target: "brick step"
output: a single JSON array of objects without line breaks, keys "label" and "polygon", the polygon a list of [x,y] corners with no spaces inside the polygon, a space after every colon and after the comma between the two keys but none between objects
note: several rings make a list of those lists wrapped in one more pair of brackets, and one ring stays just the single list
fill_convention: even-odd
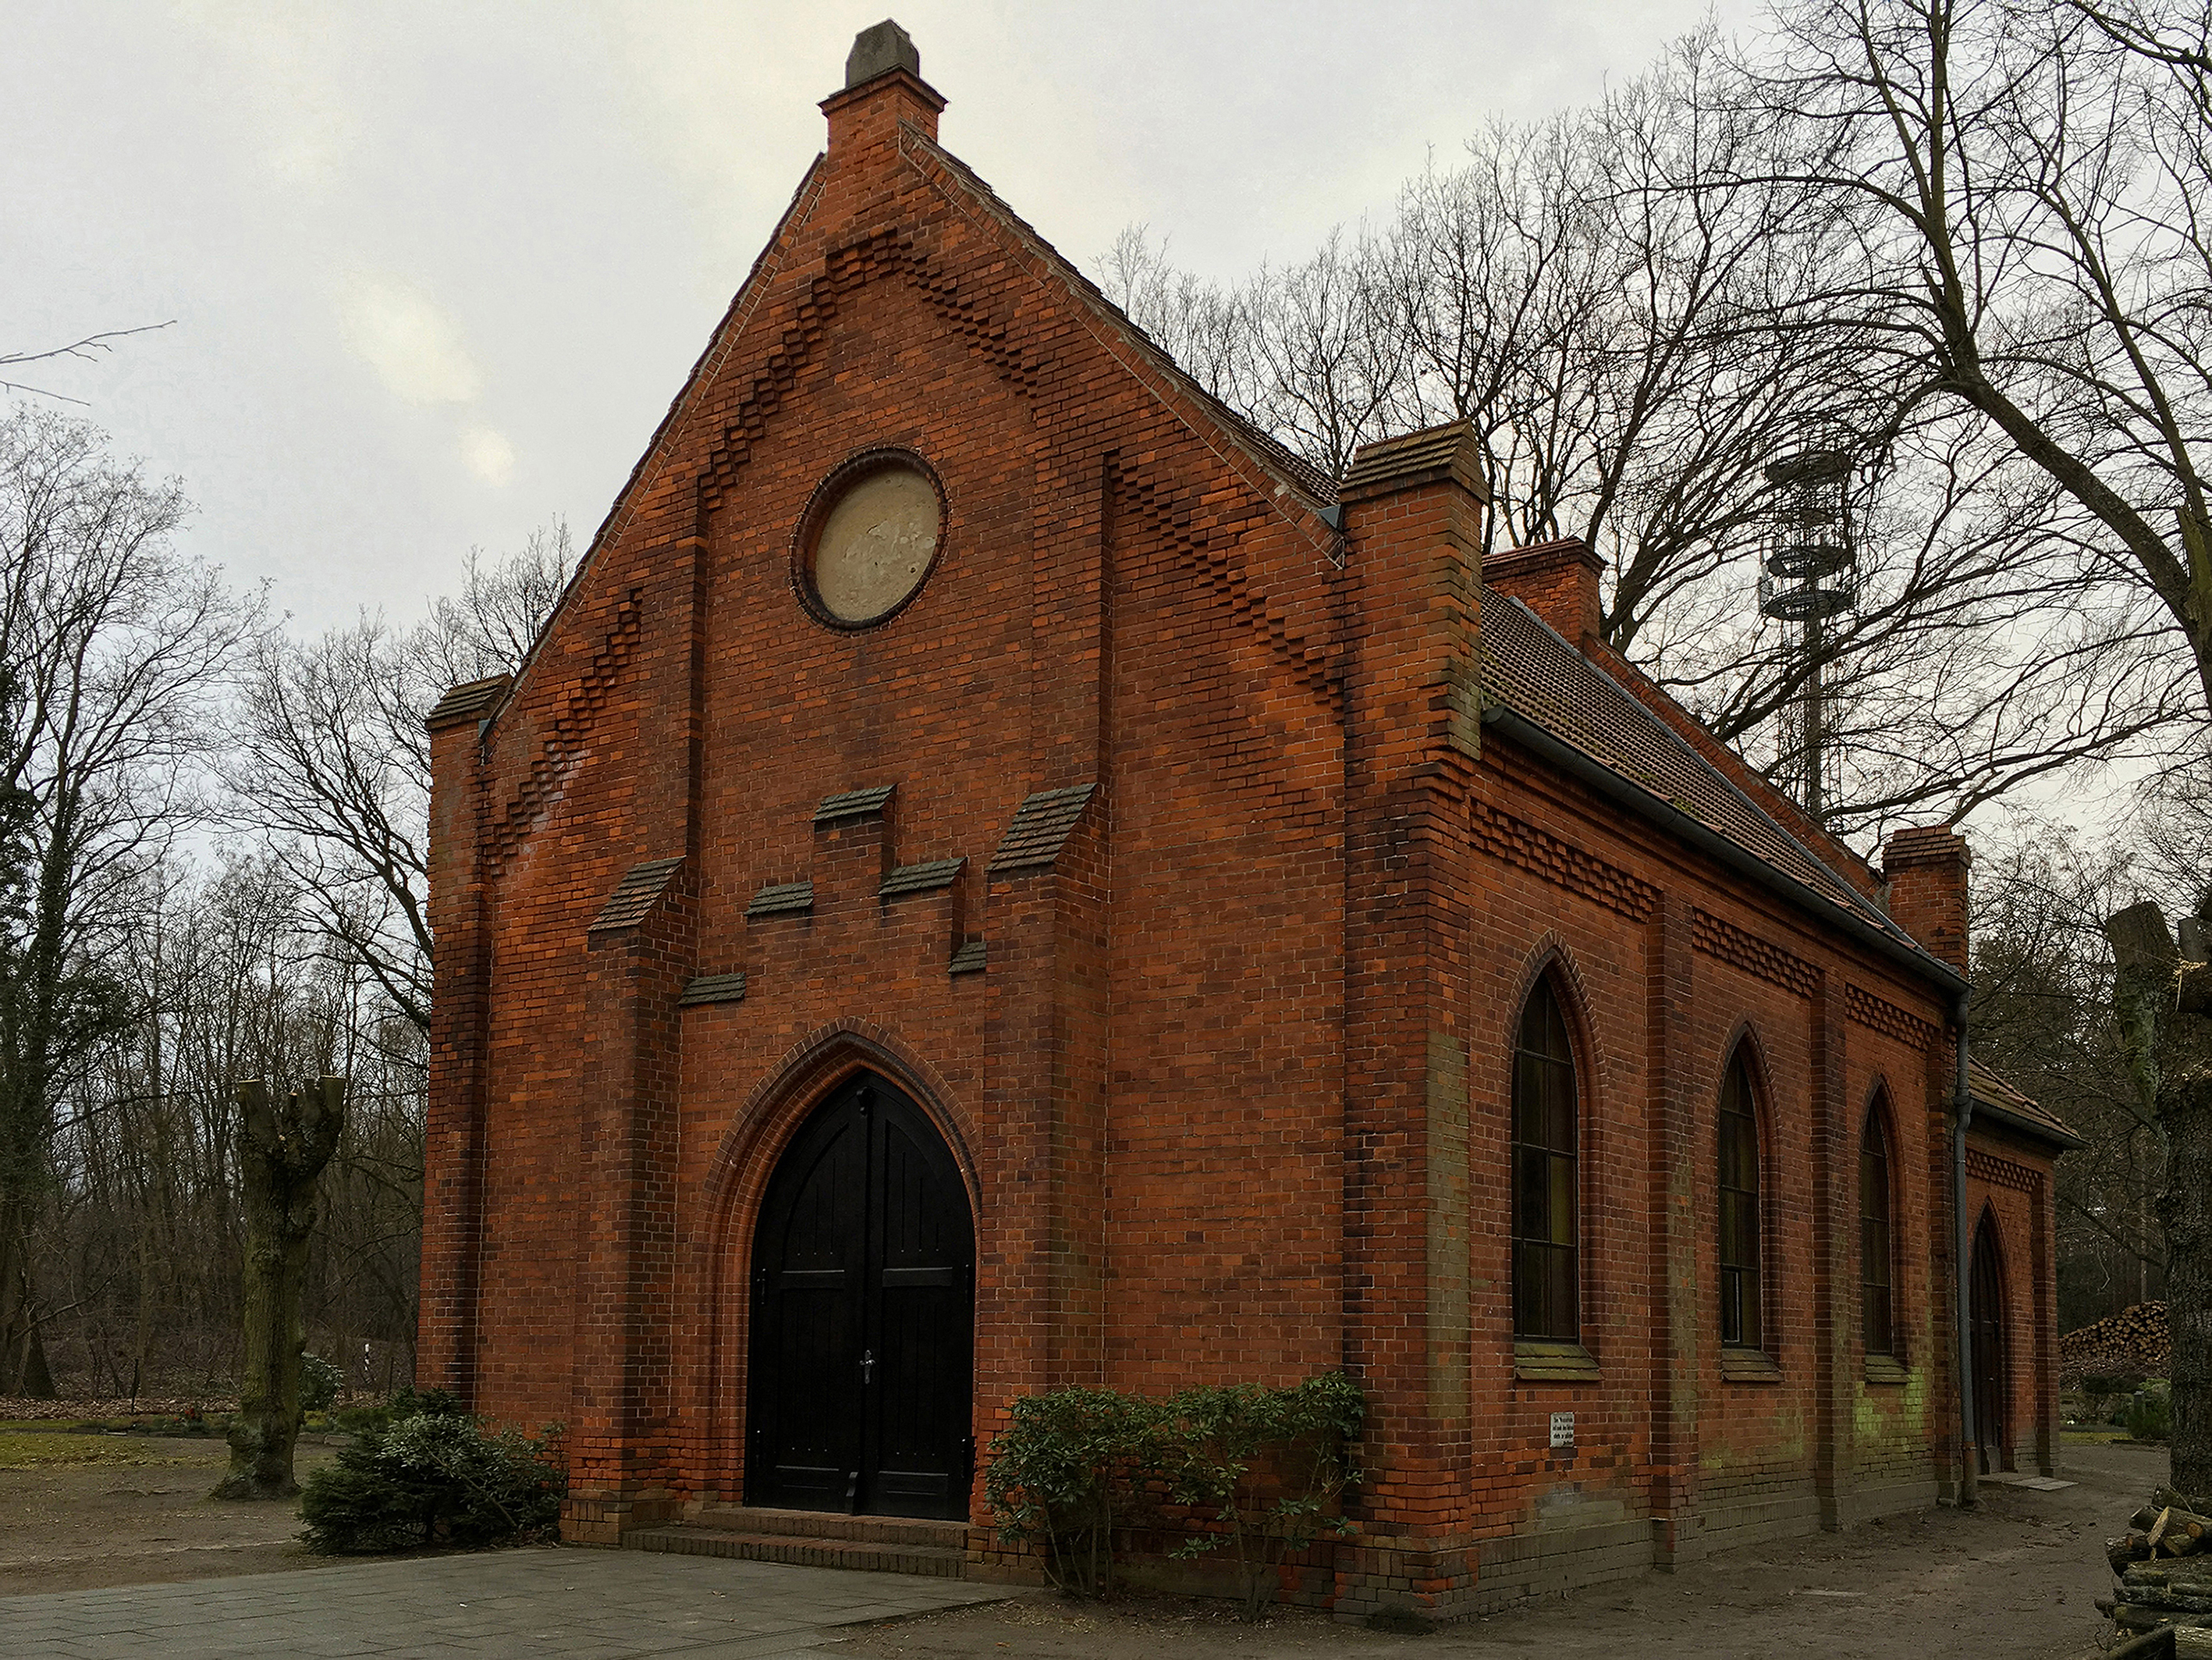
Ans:
[{"label": "brick step", "polygon": [[724,1505],[705,1507],[687,1519],[687,1526],[757,1535],[786,1534],[816,1539],[834,1539],[964,1549],[969,1524],[958,1521]]},{"label": "brick step", "polygon": [[778,1533],[750,1533],[688,1524],[629,1531],[622,1536],[624,1547],[643,1550],[813,1566],[954,1578],[965,1578],[965,1549],[936,1545],[910,1544]]}]

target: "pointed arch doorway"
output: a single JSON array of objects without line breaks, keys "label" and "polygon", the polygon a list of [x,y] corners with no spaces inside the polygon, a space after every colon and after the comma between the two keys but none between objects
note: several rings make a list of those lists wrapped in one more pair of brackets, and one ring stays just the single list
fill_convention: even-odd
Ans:
[{"label": "pointed arch doorway", "polygon": [[782,1154],[769,1183],[753,1239],[747,1463],[747,1500],[768,1507],[957,1519],[967,1517],[971,1468],[974,1227],[965,1183],[946,1141],[911,1098],[880,1074],[864,1071],[840,1085],[804,1122]]},{"label": "pointed arch doorway", "polygon": [[2004,1283],[2000,1247],[1993,1217],[1985,1212],[1974,1235],[1970,1272],[1970,1312],[1972,1354],[1975,1429],[1982,1475],[2008,1467],[2010,1445]]}]

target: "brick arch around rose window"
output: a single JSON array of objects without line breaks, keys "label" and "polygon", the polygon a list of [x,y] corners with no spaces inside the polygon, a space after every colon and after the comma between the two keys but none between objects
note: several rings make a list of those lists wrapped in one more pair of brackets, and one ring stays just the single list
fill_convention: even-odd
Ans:
[{"label": "brick arch around rose window", "polygon": [[[1755,1282],[1759,1305],[1759,1342],[1748,1346],[1774,1355],[1778,1345],[1773,1317],[1782,1306],[1783,1254],[1777,1220],[1778,1180],[1781,1169],[1775,1099],[1777,1096],[1768,1046],[1753,1016],[1740,1016],[1718,1051],[1720,1061],[1710,1093],[1710,1130],[1699,1130],[1707,1169],[1715,1173],[1715,1203],[1706,1221],[1716,1248],[1715,1296],[1719,1297],[1722,1282],[1717,1268],[1723,1227],[1718,1175],[1722,1168],[1720,1106],[1735,1067],[1742,1065],[1755,1140],[1754,1242],[1758,1257]],[[1717,1303],[1708,1330],[1719,1333]]]},{"label": "brick arch around rose window", "polygon": [[942,1137],[961,1173],[980,1247],[986,1225],[972,1116],[936,1068],[899,1036],[872,1022],[848,1018],[821,1025],[787,1051],[753,1088],[726,1125],[702,1188],[701,1225],[691,1242],[687,1280],[708,1341],[697,1349],[690,1393],[700,1422],[706,1482],[732,1498],[743,1491],[744,1407],[747,1398],[751,1304],[748,1288],[754,1230],[770,1178],[788,1144],[815,1109],[858,1072],[875,1071],[907,1094]]},{"label": "brick arch around rose window", "polygon": [[[1523,955],[1505,1011],[1500,1098],[1504,1102],[1505,1189],[1502,1196],[1508,1255],[1505,1283],[1510,1304],[1514,1286],[1512,1250],[1516,1174],[1510,1153],[1517,1135],[1514,1117],[1514,1083],[1521,1029],[1530,1000],[1540,986],[1548,985],[1564,1018],[1572,1058],[1576,1091],[1577,1273],[1577,1324],[1584,1337],[1598,1325],[1612,1290],[1592,1277],[1599,1253],[1592,1249],[1591,1219],[1605,1216],[1614,1196],[1607,1174],[1607,1158],[1591,1155],[1605,1149],[1604,1117],[1598,1107],[1606,1092],[1601,1081],[1610,1049],[1601,1043],[1593,1012],[1596,1005],[1573,946],[1558,930],[1548,930]],[[1482,1237],[1482,1228],[1470,1228],[1470,1238]]]}]

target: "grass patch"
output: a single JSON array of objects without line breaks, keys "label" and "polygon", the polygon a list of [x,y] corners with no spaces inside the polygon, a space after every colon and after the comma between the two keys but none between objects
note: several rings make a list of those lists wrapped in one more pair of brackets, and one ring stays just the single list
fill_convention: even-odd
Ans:
[{"label": "grass patch", "polygon": [[151,1453],[133,1438],[99,1434],[18,1431],[0,1427],[0,1469],[18,1470],[43,1467],[90,1464],[148,1465],[201,1462],[204,1459]]}]

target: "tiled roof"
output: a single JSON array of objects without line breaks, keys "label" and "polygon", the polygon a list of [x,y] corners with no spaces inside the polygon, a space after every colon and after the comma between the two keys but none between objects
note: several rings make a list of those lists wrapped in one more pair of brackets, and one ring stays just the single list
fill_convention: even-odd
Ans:
[{"label": "tiled roof", "polygon": [[688,982],[678,1000],[679,1007],[739,1001],[744,998],[746,988],[746,976],[741,972],[697,976]]},{"label": "tiled roof", "polygon": [[964,858],[955,858],[900,866],[884,877],[879,888],[879,897],[892,897],[902,894],[941,889],[951,885],[965,862]]},{"label": "tiled roof", "polygon": [[1488,491],[1480,472],[1479,452],[1470,423],[1463,419],[1373,442],[1357,450],[1340,488],[1346,497],[1377,488],[1397,487],[1425,477],[1453,477],[1480,499],[1487,500]]},{"label": "tiled roof", "polygon": [[634,926],[642,919],[684,860],[679,856],[641,862],[631,866],[619,881],[589,927],[591,932]]},{"label": "tiled roof", "polygon": [[1968,1085],[1978,1112],[1985,1110],[2030,1133],[2042,1134],[2064,1148],[2082,1146],[2081,1139],[2057,1116],[2014,1087],[1992,1069],[1970,1056],[1968,1063]]},{"label": "tiled roof", "polygon": [[996,873],[1052,863],[1095,791],[1096,784],[1086,784],[1030,794],[1020,806],[993,857],[988,870]]},{"label": "tiled roof", "polygon": [[824,799],[818,806],[813,817],[813,824],[819,825],[849,818],[864,817],[880,812],[895,792],[896,785],[884,785],[844,792]]},{"label": "tiled roof", "polygon": [[1486,589],[1481,598],[1485,701],[1506,705],[1528,721],[1815,893],[1908,946],[1914,940],[1641,702],[1517,600]]},{"label": "tiled roof", "polygon": [[748,904],[746,916],[752,917],[810,912],[813,903],[812,886],[811,881],[763,886]]},{"label": "tiled roof", "polygon": [[503,673],[450,687],[425,717],[425,727],[434,729],[471,717],[481,717],[497,703],[512,683],[513,676]]}]

